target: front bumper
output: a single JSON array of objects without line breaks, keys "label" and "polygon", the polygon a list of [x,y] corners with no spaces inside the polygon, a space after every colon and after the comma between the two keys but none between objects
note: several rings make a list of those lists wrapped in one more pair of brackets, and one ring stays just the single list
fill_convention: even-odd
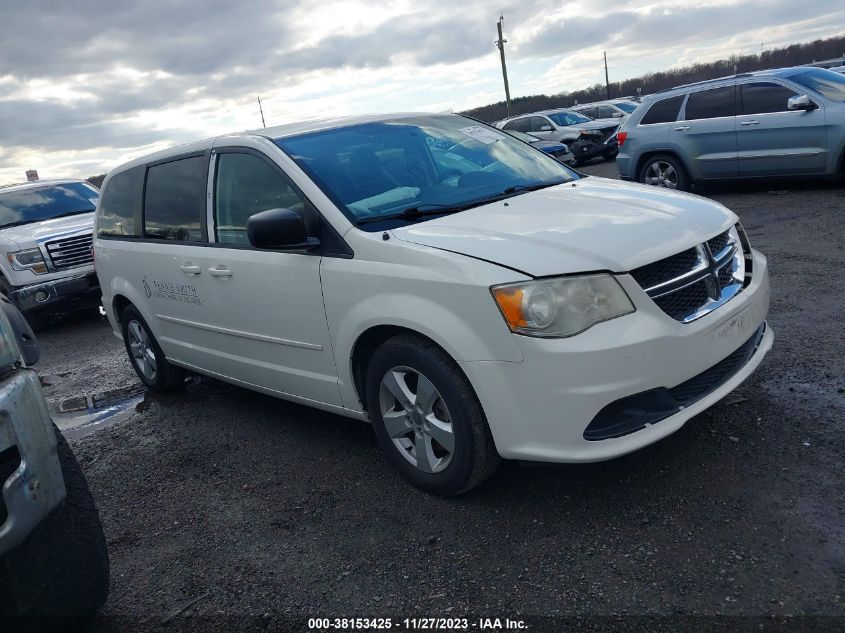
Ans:
[{"label": "front bumper", "polygon": [[505,458],[553,462],[592,462],[613,458],[639,449],[677,431],[689,419],[714,404],[750,376],[773,344],[772,328],[766,326],[752,354],[717,386],[695,400],[681,403],[674,413],[663,414],[643,425],[632,425],[623,435],[599,440],[585,438],[585,431],[606,407],[632,396],[653,390],[677,388],[706,372],[741,348],[764,325],[770,297],[767,263],[764,256],[754,250],[754,276],[749,286],[720,308],[692,323],[682,324],[661,311],[630,276],[622,275],[618,279],[638,307],[635,313],[602,323],[576,336],[560,339],[517,338],[525,359],[521,362],[480,361],[460,363],[482,403],[498,452]]},{"label": "front bumper", "polygon": [[84,274],[21,287],[11,292],[10,298],[22,312],[28,312],[34,310],[52,312],[72,311],[95,306],[99,304],[101,294],[96,273],[90,272]]},{"label": "front bumper", "polygon": [[0,556],[19,545],[45,517],[65,499],[66,491],[57,451],[56,437],[37,373],[29,369],[19,369],[0,383],[0,463],[4,464],[3,475],[7,475],[8,464],[18,462],[18,466],[4,479],[0,480],[2,495],[0,517],[5,516],[0,528]]}]

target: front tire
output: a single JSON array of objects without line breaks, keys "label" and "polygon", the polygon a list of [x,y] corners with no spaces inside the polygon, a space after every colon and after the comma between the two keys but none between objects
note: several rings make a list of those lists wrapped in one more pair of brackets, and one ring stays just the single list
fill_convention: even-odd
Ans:
[{"label": "front tire", "polygon": [[387,459],[410,483],[428,492],[441,495],[461,494],[479,485],[495,471],[500,461],[481,406],[469,382],[454,361],[438,346],[424,338],[412,335],[399,335],[383,343],[373,354],[366,377],[366,399],[374,430]]},{"label": "front tire", "polygon": [[136,308],[131,305],[125,308],[121,316],[122,333],[128,356],[133,368],[141,381],[150,389],[154,391],[168,391],[180,387],[184,381],[184,370],[169,363],[146,322]]},{"label": "front tire", "polygon": [[[81,468],[67,442],[54,425],[57,441],[57,451],[67,491],[66,500],[41,522],[22,544],[9,552],[0,561],[0,630],[63,630],[68,624],[91,617],[106,601],[109,588],[109,560],[106,542],[98,512]],[[13,626],[6,628],[4,623],[8,618]]]},{"label": "front tire", "polygon": [[648,158],[641,168],[638,175],[638,182],[645,184],[682,191],[689,191],[691,183],[686,171],[680,161],[675,156],[667,155],[656,155]]}]

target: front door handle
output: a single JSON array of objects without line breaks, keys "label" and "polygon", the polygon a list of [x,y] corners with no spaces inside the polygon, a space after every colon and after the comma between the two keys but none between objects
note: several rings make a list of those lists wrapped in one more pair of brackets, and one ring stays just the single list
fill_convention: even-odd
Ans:
[{"label": "front door handle", "polygon": [[690,126],[679,126],[674,128],[674,131],[686,131],[690,129]]},{"label": "front door handle", "polygon": [[216,277],[231,277],[233,274],[233,272],[225,266],[219,265],[209,269],[209,274]]},{"label": "front door handle", "polygon": [[742,121],[741,120],[740,125],[744,126],[757,125],[759,124],[759,121],[755,120],[749,120],[747,121]]},{"label": "front door handle", "polygon": [[187,275],[198,275],[202,272],[200,266],[194,265],[188,262],[180,266],[180,269]]}]

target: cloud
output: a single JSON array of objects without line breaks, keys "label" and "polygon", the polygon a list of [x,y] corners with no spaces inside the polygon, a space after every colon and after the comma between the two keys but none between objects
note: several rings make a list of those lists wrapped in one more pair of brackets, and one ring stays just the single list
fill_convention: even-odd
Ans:
[{"label": "cloud", "polygon": [[5,3],[2,12],[5,27],[0,43],[0,181],[19,178],[25,168],[82,169],[111,164],[140,148],[252,127],[258,123],[255,95],[261,94],[270,123],[305,117],[373,111],[462,108],[501,92],[501,78],[495,46],[495,21],[504,11],[512,91],[515,95],[553,85],[554,92],[594,82],[595,59],[605,47],[621,65],[614,73],[642,72],[635,60],[649,60],[647,70],[660,70],[701,48],[728,41],[742,50],[745,34],[789,33],[793,37],[816,31],[825,15],[828,24],[843,24],[843,10],[832,0],[797,5],[786,0],[758,0],[679,7],[675,1],[593,0],[560,5],[559,0],[501,0],[493,9],[486,0],[382,0],[377,6],[356,0],[148,0],[132,3],[105,3],[100,0],[49,0]]}]

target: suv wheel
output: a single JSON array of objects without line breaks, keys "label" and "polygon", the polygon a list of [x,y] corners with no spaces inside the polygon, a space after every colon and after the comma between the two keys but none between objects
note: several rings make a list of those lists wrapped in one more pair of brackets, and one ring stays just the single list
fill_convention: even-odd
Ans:
[{"label": "suv wheel", "polygon": [[130,304],[123,312],[121,316],[122,332],[129,359],[137,375],[146,386],[155,391],[165,391],[173,389],[183,384],[184,378],[184,373],[182,369],[173,365],[167,361],[161,349],[148,326],[138,310]]},{"label": "suv wheel", "polygon": [[637,178],[640,183],[683,191],[687,191],[691,185],[685,170],[678,159],[670,155],[656,155],[649,158],[643,165]]},{"label": "suv wheel", "polygon": [[[65,625],[91,616],[105,603],[109,588],[109,560],[106,542],[98,512],[82,471],[66,440],[54,425],[58,443],[57,450],[67,492],[66,500],[43,520],[23,543],[6,554],[0,561],[0,630],[30,631],[63,630]],[[11,619],[9,629],[4,626],[6,617]]]},{"label": "suv wheel", "polygon": [[411,483],[426,491],[443,495],[460,494],[480,484],[494,472],[500,461],[480,404],[469,382],[451,358],[440,348],[428,340],[412,335],[400,335],[385,342],[374,353],[367,373],[366,399],[374,430],[388,461]]}]

